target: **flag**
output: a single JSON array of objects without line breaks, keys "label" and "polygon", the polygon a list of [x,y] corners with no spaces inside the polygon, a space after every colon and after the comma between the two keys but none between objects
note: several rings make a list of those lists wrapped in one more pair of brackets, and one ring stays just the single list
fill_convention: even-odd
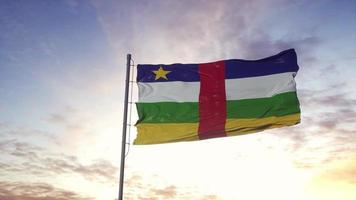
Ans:
[{"label": "flag", "polygon": [[234,59],[198,64],[173,64],[167,65],[161,64],[155,65],[145,64],[137,66],[137,80],[139,92],[139,98],[136,104],[139,118],[136,124],[138,134],[133,144],[152,144],[185,141],[199,140],[220,137],[239,135],[261,131],[267,129],[294,125],[300,122],[300,109],[296,91],[295,77],[299,68],[297,62],[297,57],[293,48],[270,57],[258,60],[250,60]]}]

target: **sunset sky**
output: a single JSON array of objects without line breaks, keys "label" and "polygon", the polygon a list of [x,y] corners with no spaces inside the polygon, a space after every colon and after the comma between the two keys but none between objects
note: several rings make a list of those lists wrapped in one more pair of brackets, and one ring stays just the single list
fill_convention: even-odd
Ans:
[{"label": "sunset sky", "polygon": [[[119,165],[120,159],[126,54],[131,52],[135,64],[145,63],[160,64],[183,63],[200,63],[233,58],[248,59],[258,59],[273,55],[290,48],[296,49],[300,69],[296,78],[302,117],[301,124],[291,127],[270,130],[254,134],[201,141],[155,145],[131,146],[126,161],[124,199],[137,200],[193,199],[204,200],[259,200],[263,199],[286,200],[356,200],[356,1],[348,0],[288,0],[106,0],[0,0],[0,200],[114,200],[118,194]],[[136,129],[132,126],[130,138],[131,144],[136,134]],[[137,89],[135,85],[133,92],[133,101],[137,101]],[[137,119],[134,107],[131,124]]]}]

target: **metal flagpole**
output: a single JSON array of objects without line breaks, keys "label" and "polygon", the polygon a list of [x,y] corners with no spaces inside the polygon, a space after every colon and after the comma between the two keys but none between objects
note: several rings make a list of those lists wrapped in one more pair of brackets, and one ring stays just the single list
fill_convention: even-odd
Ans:
[{"label": "metal flagpole", "polygon": [[127,120],[128,102],[129,92],[130,72],[131,58],[131,54],[127,54],[127,59],[125,87],[125,91],[124,108],[123,120],[122,139],[121,157],[120,172],[119,191],[119,195],[118,200],[123,200],[123,196],[124,176],[125,159],[126,143],[126,138]]}]

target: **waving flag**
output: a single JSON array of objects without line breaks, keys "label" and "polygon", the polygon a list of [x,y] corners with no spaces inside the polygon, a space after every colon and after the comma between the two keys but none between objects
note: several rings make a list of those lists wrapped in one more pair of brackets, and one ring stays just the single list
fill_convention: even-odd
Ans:
[{"label": "waving flag", "polygon": [[296,84],[294,78],[299,68],[295,51],[291,49],[282,52],[274,56],[259,60],[247,60],[235,59],[199,64],[144,65],[138,65],[137,79],[139,90],[139,99],[136,103],[139,119],[136,125],[138,134],[133,144],[152,144],[172,142],[198,140],[251,133],[273,128],[293,125],[300,122],[300,112],[299,103],[296,92]]}]

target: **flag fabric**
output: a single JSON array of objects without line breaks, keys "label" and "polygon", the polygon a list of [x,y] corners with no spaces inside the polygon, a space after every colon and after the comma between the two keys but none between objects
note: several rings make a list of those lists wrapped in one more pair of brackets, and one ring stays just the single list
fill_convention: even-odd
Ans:
[{"label": "flag fabric", "polygon": [[136,104],[139,118],[136,124],[138,134],[133,144],[153,144],[173,142],[199,140],[220,137],[239,135],[261,131],[267,129],[293,125],[300,123],[300,109],[296,91],[295,77],[299,68],[297,62],[297,57],[293,48],[270,57],[258,60],[251,60],[233,59],[201,64],[188,64],[152,65],[146,64],[137,66],[137,80],[139,91],[139,98]]}]

